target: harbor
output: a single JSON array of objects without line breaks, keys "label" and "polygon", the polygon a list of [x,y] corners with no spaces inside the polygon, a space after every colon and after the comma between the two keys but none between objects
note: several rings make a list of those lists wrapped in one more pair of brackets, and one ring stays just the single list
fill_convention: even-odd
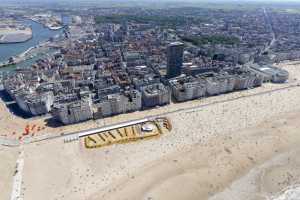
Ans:
[{"label": "harbor", "polygon": [[[37,50],[37,56],[40,56],[39,52],[41,47],[45,46],[49,40],[49,39],[54,38],[58,36],[63,33],[63,29],[55,30],[51,30],[43,25],[39,23],[33,21],[29,19],[23,19],[24,25],[31,27],[32,31],[32,38],[24,42],[18,43],[0,44],[0,71],[10,71],[16,68],[20,63],[20,67],[23,67],[25,61],[25,65],[32,63],[27,61],[32,60],[33,56],[31,55],[32,51]],[[11,63],[10,58],[15,58]]]}]

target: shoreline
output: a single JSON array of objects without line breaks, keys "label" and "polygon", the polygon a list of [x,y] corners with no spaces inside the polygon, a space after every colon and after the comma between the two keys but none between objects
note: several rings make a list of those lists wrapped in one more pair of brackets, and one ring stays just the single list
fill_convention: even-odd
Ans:
[{"label": "shoreline", "polygon": [[300,184],[294,184],[296,185],[292,185],[286,188],[280,192],[277,196],[272,199],[274,200],[289,200],[290,198],[294,198],[299,197],[300,193]]},{"label": "shoreline", "polygon": [[[290,194],[299,194],[300,189],[299,185],[300,181],[299,172],[299,160],[297,156],[300,152],[299,146],[296,141],[293,146],[288,146],[281,151],[275,151],[273,156],[265,160],[261,163],[256,164],[253,168],[232,182],[233,183],[228,184],[227,188],[222,191],[215,194],[207,200],[223,200],[224,196],[235,196],[241,199],[246,200],[255,200],[259,199],[266,200],[293,200],[297,198],[291,198]],[[291,135],[294,138],[299,136]]]}]

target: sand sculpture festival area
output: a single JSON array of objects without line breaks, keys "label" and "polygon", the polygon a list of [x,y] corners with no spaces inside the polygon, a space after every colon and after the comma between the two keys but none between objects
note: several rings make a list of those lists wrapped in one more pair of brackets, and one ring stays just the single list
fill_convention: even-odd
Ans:
[{"label": "sand sculpture festival area", "polygon": [[[261,200],[276,199],[285,188],[300,183],[300,159],[298,155],[300,151],[300,66],[299,62],[285,62],[278,65],[289,71],[291,80],[285,84],[265,84],[263,87],[180,104],[176,104],[148,111],[122,115],[98,121],[91,121],[84,123],[60,128],[46,127],[41,132],[57,134],[128,120],[156,114],[165,114],[171,122],[173,128],[171,132],[155,139],[94,149],[86,149],[81,140],[66,144],[61,138],[23,145],[19,147],[8,147],[0,146],[0,199],[10,199],[12,192],[14,176],[18,174],[22,178],[21,199],[32,200],[38,199],[51,200],[65,199],[80,200],[84,199],[95,200],[210,200]],[[12,126],[16,132],[23,127],[26,122],[21,118],[11,115],[1,101],[0,112],[5,114],[0,117],[0,129],[6,131]],[[21,170],[16,170],[16,162],[21,160],[24,164]],[[42,119],[31,119],[35,123],[43,123]],[[7,123],[14,118],[12,124]]]}]

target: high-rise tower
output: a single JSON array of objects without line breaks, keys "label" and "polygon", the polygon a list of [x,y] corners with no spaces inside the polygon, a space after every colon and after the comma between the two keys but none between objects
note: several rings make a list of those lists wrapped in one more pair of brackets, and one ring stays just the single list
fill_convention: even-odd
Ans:
[{"label": "high-rise tower", "polygon": [[167,78],[172,78],[180,75],[181,73],[182,66],[183,60],[183,54],[184,44],[180,42],[176,42],[169,44],[167,48]]}]

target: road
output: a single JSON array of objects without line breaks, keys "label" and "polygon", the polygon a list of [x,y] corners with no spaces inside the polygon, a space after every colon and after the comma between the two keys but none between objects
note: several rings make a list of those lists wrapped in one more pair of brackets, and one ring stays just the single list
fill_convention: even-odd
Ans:
[{"label": "road", "polygon": [[20,144],[18,140],[10,139],[0,136],[0,145],[7,146],[19,146]]},{"label": "road", "polygon": [[11,196],[10,200],[21,200],[23,199],[21,191],[22,191],[22,181],[23,177],[24,159],[24,150],[22,146],[20,148],[21,150],[18,159],[16,163],[16,170],[13,179],[13,185],[12,189]]},{"label": "road", "polygon": [[272,39],[271,41],[261,53],[260,55],[264,52],[266,52],[273,46],[276,41],[276,35],[273,28],[270,17],[266,9],[267,8],[263,8],[263,13],[264,11],[265,18],[270,30]]},{"label": "road", "polygon": [[98,128],[91,129],[83,131],[72,133],[64,136],[66,142],[70,142],[74,140],[78,140],[81,137],[83,137],[107,131],[120,128],[123,127],[129,126],[146,122],[154,120],[156,118],[152,118],[148,117],[147,118],[143,118],[141,119],[124,122],[110,125],[105,126]]}]

